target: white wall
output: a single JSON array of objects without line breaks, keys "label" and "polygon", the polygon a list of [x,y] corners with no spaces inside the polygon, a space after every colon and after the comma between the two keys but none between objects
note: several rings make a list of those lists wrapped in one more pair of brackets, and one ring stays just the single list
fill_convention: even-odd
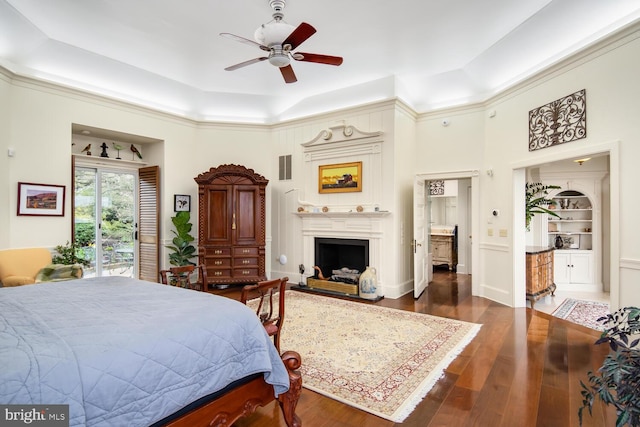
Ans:
[{"label": "white wall", "polygon": [[[16,217],[17,181],[70,185],[71,122],[162,140],[163,234],[166,239],[174,193],[198,195],[193,178],[198,174],[222,163],[244,164],[271,180],[268,189],[268,254],[273,273],[298,278],[296,255],[300,249],[300,223],[292,214],[298,206],[297,197],[318,199],[307,184],[311,172],[305,169],[300,143],[308,141],[339,120],[365,131],[384,132],[382,173],[385,179],[380,208],[391,211],[392,219],[386,232],[393,243],[385,260],[390,265],[392,296],[411,288],[412,269],[410,252],[412,188],[412,175],[478,169],[479,208],[474,240],[480,249],[473,291],[507,305],[524,306],[522,253],[525,239],[520,186],[526,168],[591,151],[611,151],[611,284],[612,306],[640,304],[640,244],[640,228],[636,219],[640,204],[636,189],[640,178],[640,127],[639,112],[640,86],[636,77],[640,74],[640,24],[480,105],[416,115],[394,100],[270,126],[198,123],[25,79],[0,79],[1,119],[0,148],[15,147],[16,157],[6,160],[5,151],[0,154],[0,199],[9,202],[0,206],[1,247],[53,246],[69,239],[71,227],[70,218]],[[587,95],[587,135],[585,139],[529,153],[527,119],[529,110],[584,88]],[[277,157],[283,154],[293,154],[293,180],[282,182],[277,181]],[[284,267],[274,261],[281,252],[287,254],[290,261]],[[500,217],[492,218],[491,209],[500,209]],[[287,193],[292,187],[306,190]],[[448,119],[448,126],[442,126],[442,119]]]},{"label": "white wall", "polygon": [[[243,164],[270,179],[272,170],[268,129],[234,125],[202,125],[166,115],[36,82],[21,82],[13,85],[8,121],[10,126],[2,126],[1,137],[8,128],[8,138],[3,138],[3,146],[15,147],[16,155],[0,173],[0,188],[9,190],[8,203],[1,211],[0,218],[8,217],[7,226],[3,228],[0,246],[17,248],[37,246],[52,247],[70,239],[71,233],[70,197],[71,173],[71,125],[75,123],[102,129],[107,129],[159,140],[158,147],[144,146],[145,161],[160,165],[162,186],[161,203],[162,226],[161,235],[163,245],[170,239],[171,219],[173,215],[173,194],[188,194],[192,196],[192,215],[197,233],[197,186],[193,177],[223,163]],[[32,217],[16,216],[17,182],[27,182],[63,185],[67,186],[65,217]],[[8,85],[0,83],[0,90],[5,90]],[[5,149],[0,162],[6,162]],[[94,156],[99,155],[100,149],[95,149]]]},{"label": "white wall", "polygon": [[11,106],[11,86],[9,78],[0,70],[0,248],[4,248],[9,247],[10,239],[9,241],[10,212],[9,208],[11,194],[9,180],[9,170],[11,158],[8,157],[7,151],[9,147],[11,122],[9,113]]},{"label": "white wall", "polygon": [[[298,200],[332,208],[362,205],[365,210],[372,210],[374,205],[391,212],[391,221],[385,221],[385,241],[392,243],[385,247],[382,258],[383,266],[374,266],[385,273],[382,292],[389,297],[397,297],[412,289],[410,255],[411,223],[411,198],[401,191],[412,178],[412,169],[406,165],[410,162],[412,150],[397,147],[413,144],[413,119],[401,113],[399,119],[397,102],[382,103],[276,125],[273,130],[273,165],[277,168],[277,156],[292,154],[292,177],[291,181],[273,182],[271,190],[273,211],[272,224],[273,235],[271,264],[273,276],[287,276],[296,282],[301,279],[297,268],[302,262],[301,219],[295,215],[299,206]],[[317,164],[304,160],[302,144],[315,139],[321,131],[328,129],[338,123],[353,127],[364,132],[382,132],[382,167],[378,171],[364,161],[363,166],[363,191],[359,193],[319,194],[317,188]],[[281,254],[287,255],[289,262],[283,266],[275,260]],[[312,275],[311,266],[305,265],[306,271],[305,276]],[[372,188],[373,181],[380,182],[381,188]],[[345,157],[344,162],[359,160]],[[374,181],[373,174],[378,175]]]},{"label": "white wall", "polygon": [[[619,165],[614,155],[611,167],[619,176],[619,206],[611,206],[611,224],[619,224],[619,236],[613,233],[611,242],[613,258],[619,247],[619,260],[614,261],[610,267],[613,280],[619,270],[620,284],[612,283],[612,308],[624,304],[640,304],[640,294],[636,284],[640,279],[640,248],[637,244],[640,234],[640,227],[635,219],[640,203],[639,199],[633,196],[640,174],[637,161],[640,157],[640,122],[637,118],[640,108],[637,102],[640,95],[640,86],[635,78],[640,71],[640,43],[637,26],[635,32],[619,38],[609,45],[602,44],[584,55],[545,73],[537,78],[498,97],[488,103],[479,111],[454,110],[425,116],[419,119],[418,130],[425,154],[419,156],[424,165],[420,170],[460,169],[466,166],[481,169],[481,228],[477,234],[481,252],[480,294],[508,305],[524,306],[523,295],[513,290],[523,286],[524,272],[517,271],[517,256],[524,249],[513,247],[514,233],[525,235],[523,229],[514,230],[514,224],[525,223],[519,218],[514,218],[514,173],[519,168],[533,166],[591,150],[596,151],[613,145],[612,141],[620,141]],[[528,111],[584,88],[587,96],[587,138],[573,142],[532,152],[528,152]],[[438,126],[442,117],[450,117],[451,124],[447,127]],[[490,218],[490,209],[500,209],[501,215],[495,219]],[[616,203],[616,184],[612,183],[612,202]],[[465,132],[454,132],[457,123],[464,127]],[[493,176],[489,177],[483,172],[493,168]],[[506,231],[506,237],[500,237],[500,230]],[[483,150],[478,151],[478,145],[483,145]],[[619,295],[614,290],[619,285]],[[492,118],[488,112],[496,112]]]}]

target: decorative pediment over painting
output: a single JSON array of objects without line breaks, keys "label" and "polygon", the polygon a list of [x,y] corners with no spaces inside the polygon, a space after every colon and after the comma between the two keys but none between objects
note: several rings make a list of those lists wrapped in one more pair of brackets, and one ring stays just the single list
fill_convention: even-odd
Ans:
[{"label": "decorative pediment over painting", "polygon": [[382,142],[382,131],[370,132],[362,131],[351,125],[337,124],[319,132],[317,136],[308,142],[301,144],[304,148],[305,153],[328,150],[339,149],[346,146],[351,147],[363,144],[369,144]]},{"label": "decorative pediment over painting", "polygon": [[586,127],[586,90],[584,89],[537,108],[529,112],[529,151],[533,151],[552,146],[585,138],[587,134]]}]

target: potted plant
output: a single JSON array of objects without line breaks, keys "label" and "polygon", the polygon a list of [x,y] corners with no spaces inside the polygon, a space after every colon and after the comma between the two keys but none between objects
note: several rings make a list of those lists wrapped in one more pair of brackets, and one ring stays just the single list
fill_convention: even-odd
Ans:
[{"label": "potted plant", "polygon": [[560,189],[561,187],[553,185],[544,185],[539,182],[536,183],[527,183],[525,192],[526,198],[525,212],[526,218],[526,228],[529,232],[531,220],[535,214],[545,213],[557,218],[561,218],[558,214],[546,207],[556,204],[552,199],[546,197],[551,189]]},{"label": "potted plant", "polygon": [[55,247],[56,254],[52,258],[52,264],[58,264],[69,265],[80,264],[86,267],[90,265],[90,261],[78,255],[81,249],[79,245],[75,242],[71,243],[72,242],[67,241],[65,245],[59,245]]},{"label": "potted plant", "polygon": [[578,413],[580,424],[582,426],[583,409],[588,408],[591,415],[594,401],[598,398],[607,405],[614,405],[617,413],[616,427],[620,427],[625,425],[634,426],[640,425],[640,352],[638,335],[640,331],[640,308],[634,307],[626,307],[598,319],[605,327],[600,339],[596,340],[596,345],[608,343],[611,350],[596,374],[588,371],[589,385],[585,385],[581,380],[583,404]]},{"label": "potted plant", "polygon": [[171,218],[176,230],[171,230],[174,235],[172,241],[172,245],[165,246],[173,251],[169,256],[169,260],[170,264],[175,266],[196,265],[196,264],[190,260],[195,257],[196,248],[192,244],[194,237],[190,234],[192,227],[190,220],[190,211],[181,211]]}]

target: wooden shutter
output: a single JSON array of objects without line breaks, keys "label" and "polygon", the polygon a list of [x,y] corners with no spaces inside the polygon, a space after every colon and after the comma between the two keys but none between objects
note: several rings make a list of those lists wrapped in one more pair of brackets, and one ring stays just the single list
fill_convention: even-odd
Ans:
[{"label": "wooden shutter", "polygon": [[140,280],[146,280],[155,282],[159,282],[159,235],[160,213],[159,208],[160,204],[159,183],[160,176],[158,166],[152,166],[139,169],[139,213],[138,224],[139,258],[138,273]]}]

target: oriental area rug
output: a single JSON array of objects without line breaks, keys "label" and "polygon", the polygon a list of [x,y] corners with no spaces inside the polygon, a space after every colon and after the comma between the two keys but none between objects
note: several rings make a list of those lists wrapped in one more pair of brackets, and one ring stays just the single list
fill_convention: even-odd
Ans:
[{"label": "oriental area rug", "polygon": [[604,330],[604,325],[596,320],[610,313],[608,303],[590,301],[567,298],[561,304],[558,308],[553,311],[552,315],[559,318],[564,319],[583,326],[600,331]]},{"label": "oriental area rug", "polygon": [[402,422],[442,376],[447,367],[479,331],[481,325],[428,315],[294,291],[287,291],[285,319],[281,340],[281,351],[294,350],[301,354],[303,387],[394,422]]}]

